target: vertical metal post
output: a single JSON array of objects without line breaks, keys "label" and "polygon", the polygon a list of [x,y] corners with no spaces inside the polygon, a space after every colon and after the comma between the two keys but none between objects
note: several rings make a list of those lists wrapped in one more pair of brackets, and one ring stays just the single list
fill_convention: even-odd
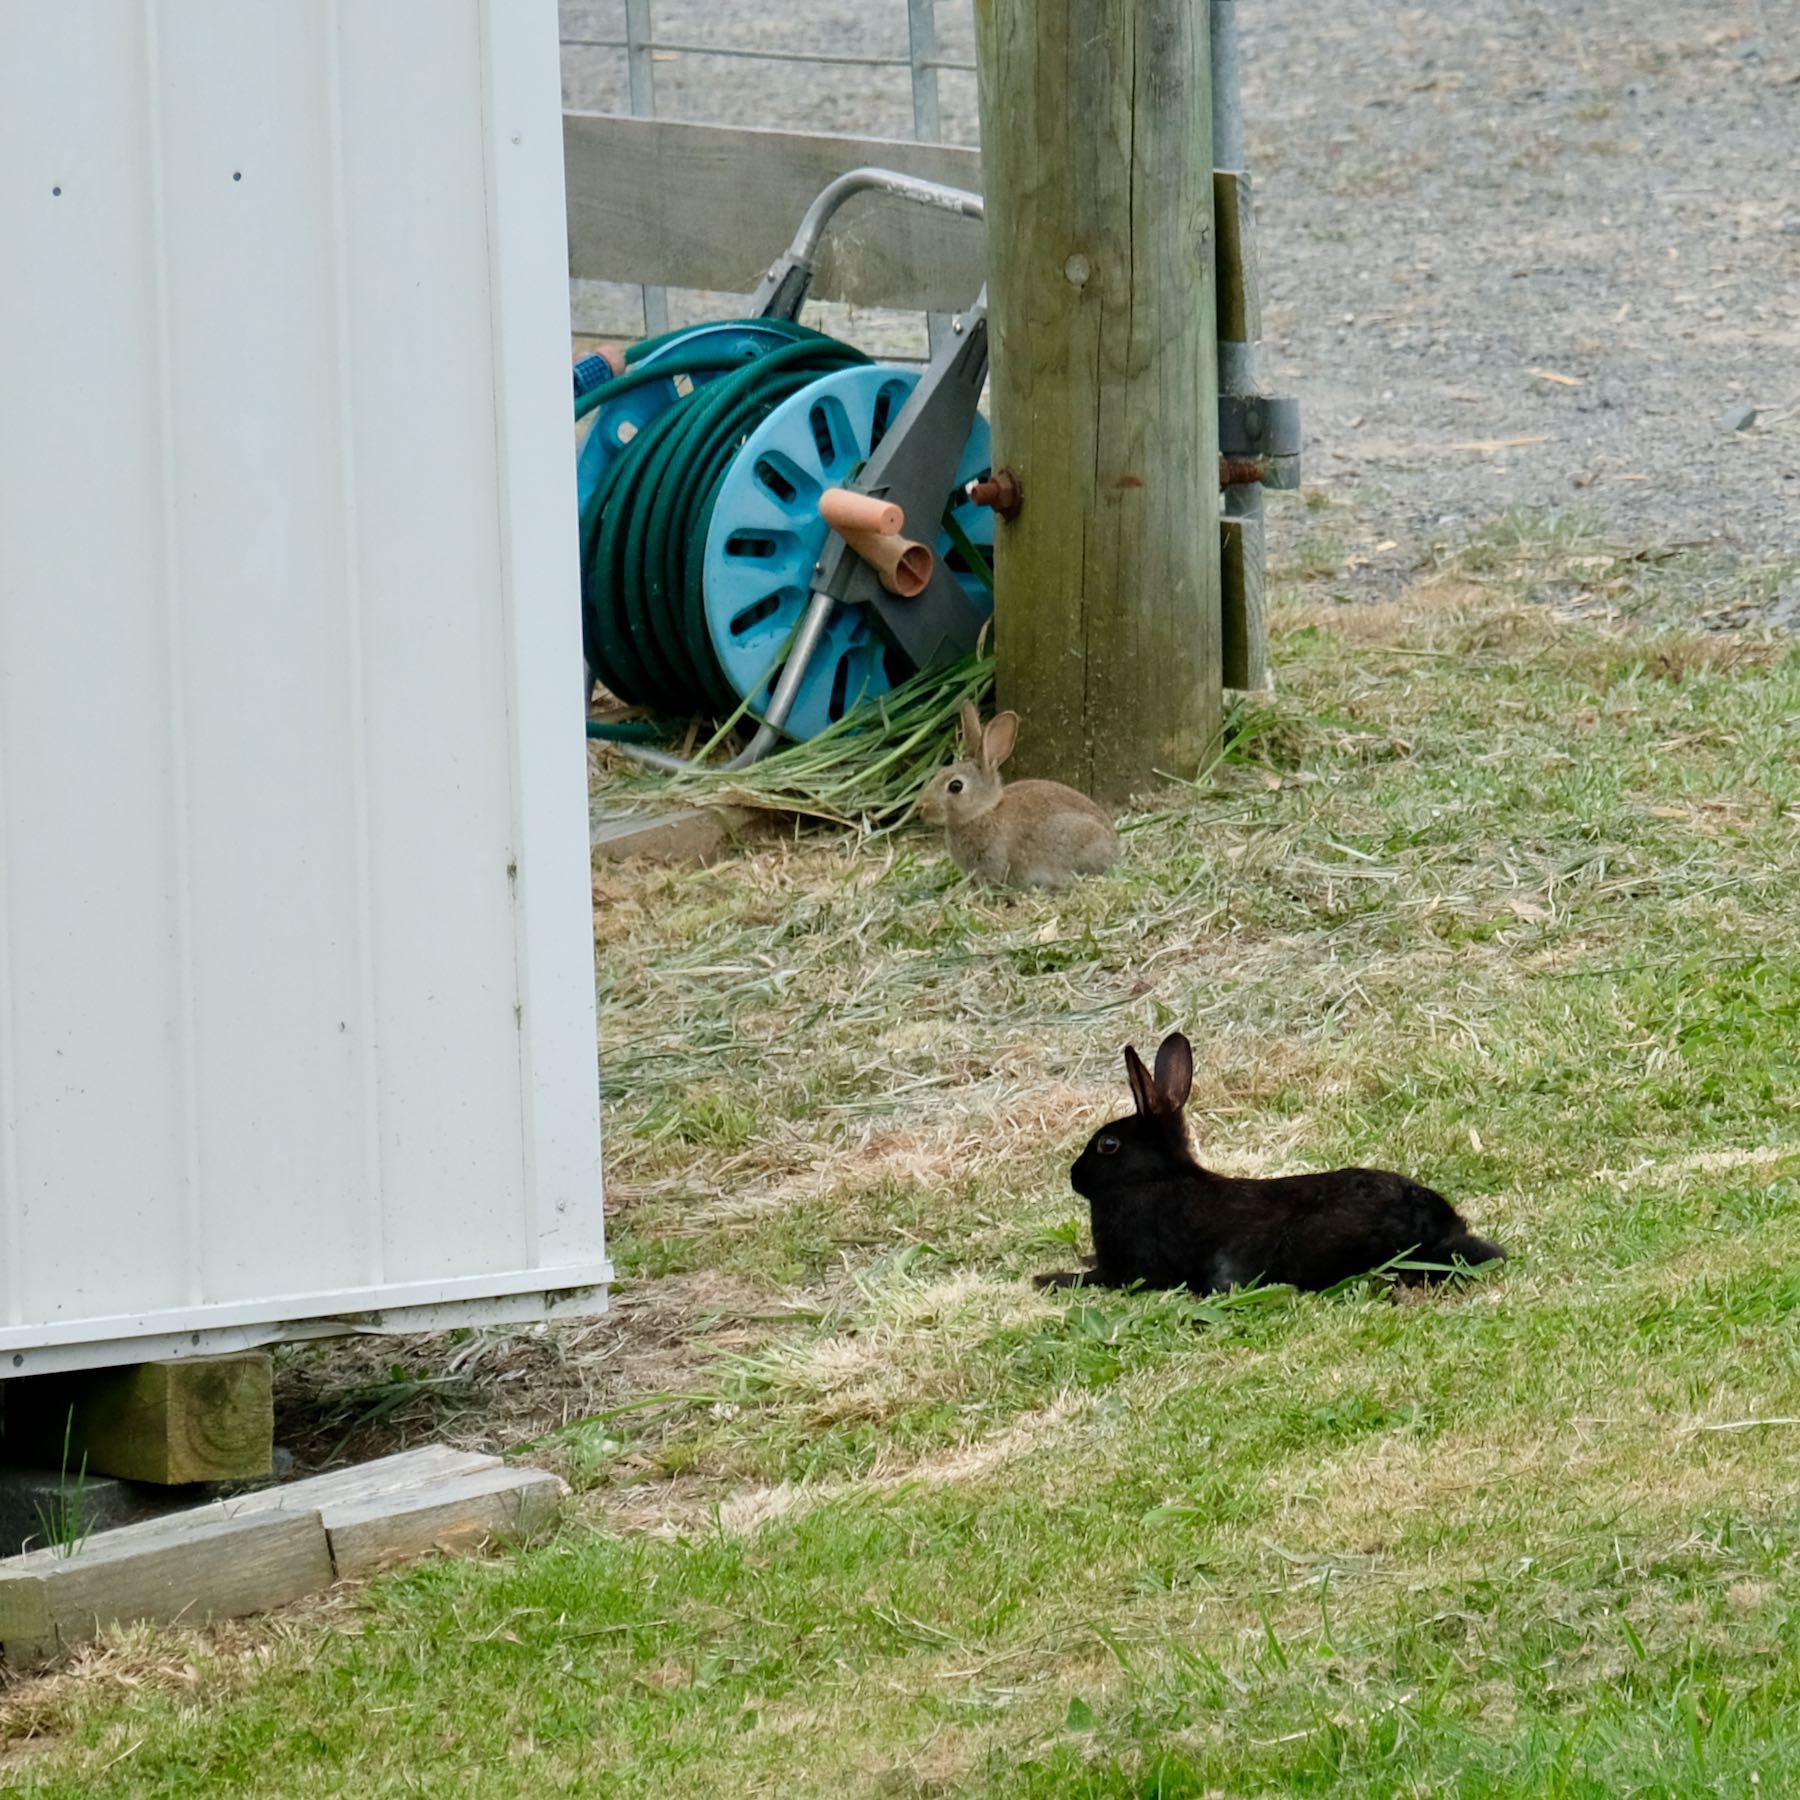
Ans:
[{"label": "vertical metal post", "polygon": [[1241,57],[1234,0],[1211,0],[1212,112],[1215,167],[1240,171],[1246,166],[1241,99]]},{"label": "vertical metal post", "polygon": [[937,142],[941,128],[938,72],[935,63],[938,54],[934,0],[908,0],[909,43],[915,132],[920,141]]},{"label": "vertical metal post", "polygon": [[[655,117],[653,55],[651,45],[654,35],[650,0],[626,0],[627,71],[630,109],[634,117]],[[667,291],[660,287],[642,286],[641,293],[644,328],[647,336],[654,336],[668,329]]]},{"label": "vertical metal post", "polygon": [[[915,138],[922,143],[941,141],[939,72],[934,62],[938,54],[935,11],[936,0],[908,0],[909,55],[911,74]],[[951,315],[931,312],[926,317],[931,356],[937,357],[951,328]]]},{"label": "vertical metal post", "polygon": [[[1228,487],[1223,493],[1224,599],[1222,658],[1225,685],[1246,690],[1261,690],[1269,685],[1264,599],[1266,548],[1263,487],[1260,482]],[[1237,173],[1235,189],[1248,211],[1237,0],[1210,0],[1213,159],[1215,170]],[[1241,338],[1230,330],[1231,307],[1222,302],[1219,347],[1219,387],[1221,395],[1245,396],[1258,393],[1256,277],[1254,235],[1246,229],[1240,233],[1219,233],[1219,244],[1235,240],[1241,247],[1242,264],[1237,272],[1246,320]]]}]

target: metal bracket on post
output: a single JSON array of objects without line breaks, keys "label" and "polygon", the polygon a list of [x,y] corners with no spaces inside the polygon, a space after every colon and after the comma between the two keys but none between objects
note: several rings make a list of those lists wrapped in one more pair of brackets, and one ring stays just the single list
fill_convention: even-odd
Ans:
[{"label": "metal bracket on post", "polygon": [[1223,473],[1241,483],[1279,489],[1294,489],[1300,487],[1300,463],[1303,444],[1300,404],[1296,398],[1254,392],[1221,394],[1219,405],[1219,436]]}]

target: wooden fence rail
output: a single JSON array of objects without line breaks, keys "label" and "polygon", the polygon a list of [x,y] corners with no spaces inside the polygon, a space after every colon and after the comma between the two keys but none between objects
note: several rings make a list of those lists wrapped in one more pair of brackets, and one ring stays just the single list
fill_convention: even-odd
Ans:
[{"label": "wooden fence rail", "polygon": [[[832,178],[850,168],[871,163],[979,192],[982,166],[976,150],[904,141],[746,129],[585,113],[564,115],[570,274],[576,278],[747,294],[790,240],[808,204]],[[986,240],[980,223],[871,196],[850,201],[829,233],[812,291],[820,298],[898,309],[947,312],[967,307],[985,279]]]}]

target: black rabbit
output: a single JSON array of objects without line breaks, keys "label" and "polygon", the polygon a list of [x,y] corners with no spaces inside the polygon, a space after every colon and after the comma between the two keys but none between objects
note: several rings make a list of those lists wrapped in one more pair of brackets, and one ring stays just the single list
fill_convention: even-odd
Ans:
[{"label": "black rabbit", "polygon": [[[1453,1207],[1438,1193],[1394,1172],[1357,1168],[1273,1179],[1234,1179],[1201,1168],[1190,1150],[1182,1111],[1192,1084],[1192,1052],[1187,1038],[1174,1032],[1159,1047],[1154,1077],[1129,1045],[1124,1053],[1137,1112],[1096,1131],[1071,1170],[1071,1185],[1089,1202],[1095,1251],[1092,1271],[1037,1277],[1039,1286],[1107,1285],[1185,1286],[1202,1295],[1258,1280],[1317,1290],[1399,1258],[1426,1263],[1477,1265],[1503,1257],[1503,1250],[1472,1233]],[[1427,1271],[1400,1271],[1402,1280],[1432,1279]]]}]

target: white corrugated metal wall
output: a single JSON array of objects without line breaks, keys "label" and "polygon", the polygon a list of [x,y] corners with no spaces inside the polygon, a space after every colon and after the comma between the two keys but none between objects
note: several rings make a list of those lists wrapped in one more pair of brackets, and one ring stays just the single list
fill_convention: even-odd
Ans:
[{"label": "white corrugated metal wall", "polygon": [[603,1281],[555,0],[9,0],[0,10],[0,1162],[0,1374],[113,1355],[119,1343],[328,1315],[579,1288]]}]

